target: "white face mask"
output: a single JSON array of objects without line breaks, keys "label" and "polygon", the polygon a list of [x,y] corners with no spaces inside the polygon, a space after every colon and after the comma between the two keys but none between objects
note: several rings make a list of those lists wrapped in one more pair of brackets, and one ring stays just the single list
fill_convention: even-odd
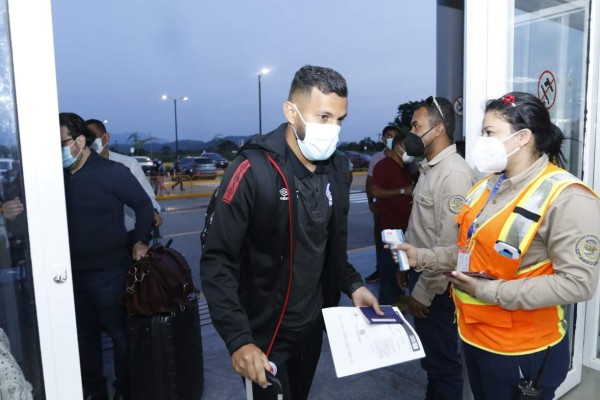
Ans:
[{"label": "white face mask", "polygon": [[74,164],[77,161],[83,150],[83,148],[81,148],[76,156],[71,155],[71,147],[77,142],[73,141],[72,145],[64,146],[62,148],[62,158],[63,168],[68,168]]},{"label": "white face mask", "polygon": [[478,139],[473,149],[472,156],[477,169],[482,172],[493,173],[501,172],[505,170],[507,165],[508,157],[514,154],[522,148],[520,146],[507,155],[506,149],[503,143],[504,142],[513,137],[521,131],[517,131],[511,135],[501,140],[495,137],[487,137],[483,136]]},{"label": "white face mask", "polygon": [[328,159],[335,151],[339,138],[340,126],[336,124],[307,123],[303,118],[296,105],[292,103],[298,114],[305,125],[305,136],[303,140],[300,140],[296,132],[296,128],[292,125],[300,150],[306,159],[313,161],[320,161]]},{"label": "white face mask", "polygon": [[409,156],[405,151],[402,155],[402,159],[404,163],[409,163],[413,162],[415,157],[413,156]]},{"label": "white face mask", "polygon": [[387,138],[386,140],[385,138],[386,147],[390,150],[392,149],[392,145],[394,138]]},{"label": "white face mask", "polygon": [[96,138],[89,147],[91,149],[96,151],[96,153],[100,154],[104,148],[106,146],[103,146],[102,142],[102,138]]},{"label": "white face mask", "polygon": [[405,163],[409,163],[413,162],[415,157],[413,156],[409,156],[405,150],[401,148],[400,149],[402,152],[402,154],[398,152],[398,154],[401,158],[404,164]]}]

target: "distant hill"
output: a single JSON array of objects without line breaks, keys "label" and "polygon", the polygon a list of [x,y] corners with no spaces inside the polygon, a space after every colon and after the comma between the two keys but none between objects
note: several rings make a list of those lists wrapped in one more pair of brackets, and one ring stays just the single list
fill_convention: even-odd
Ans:
[{"label": "distant hill", "polygon": [[[222,139],[231,141],[239,146],[247,141],[252,136],[219,136],[218,139],[214,139],[206,142],[201,140],[180,139],[178,143],[179,151],[188,152],[197,152],[199,153],[209,148],[214,145],[215,140]],[[126,141],[131,135],[132,133],[111,134],[110,147],[123,154],[128,154],[133,144]],[[143,146],[144,150],[151,152],[161,152],[165,148],[170,148],[171,153],[175,151],[175,141],[173,140],[169,141],[161,138],[156,138],[156,140],[148,142]],[[142,140],[151,136],[145,133],[138,133],[138,137]]]}]

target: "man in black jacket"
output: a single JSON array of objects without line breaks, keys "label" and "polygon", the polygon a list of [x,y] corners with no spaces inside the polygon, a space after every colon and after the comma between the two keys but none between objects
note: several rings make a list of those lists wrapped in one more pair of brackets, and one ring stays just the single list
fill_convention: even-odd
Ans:
[{"label": "man in black jacket", "polygon": [[[235,371],[266,388],[265,369],[271,370],[269,360],[276,364],[286,399],[305,399],[308,395],[320,354],[323,324],[321,308],[338,305],[341,290],[349,295],[356,306],[373,306],[379,311],[377,300],[364,286],[360,276],[347,261],[347,217],[349,205],[348,159],[335,151],[341,124],[347,113],[347,89],[345,79],[338,73],[328,68],[305,66],[296,73],[283,112],[288,122],[267,135],[253,137],[229,167],[207,213],[203,241],[203,253],[200,266],[202,285],[215,327],[226,343]],[[273,398],[272,389],[262,390],[254,384],[254,398],[266,399]]]},{"label": "man in black jacket", "polygon": [[[117,398],[128,399],[128,370],[126,354],[126,313],[119,300],[125,289],[124,278],[132,258],[139,259],[145,255],[154,216],[153,206],[148,196],[138,181],[125,166],[102,157],[88,147],[95,138],[82,118],[72,113],[61,113],[59,117],[63,159],[65,191],[78,340],[84,399],[96,400],[107,399],[106,379],[103,375],[101,327],[105,327],[114,344],[114,356]],[[136,222],[131,235],[134,241],[133,254],[128,251],[128,236],[124,222],[124,204],[134,210]]]}]

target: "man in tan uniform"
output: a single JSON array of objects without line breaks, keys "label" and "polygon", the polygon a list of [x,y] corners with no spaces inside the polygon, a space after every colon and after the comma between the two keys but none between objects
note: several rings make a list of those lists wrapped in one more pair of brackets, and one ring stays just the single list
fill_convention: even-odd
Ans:
[{"label": "man in tan uniform", "polygon": [[[445,247],[456,243],[458,234],[458,225],[454,219],[462,207],[466,194],[475,182],[474,172],[457,152],[453,140],[455,120],[452,104],[445,98],[428,97],[423,105],[416,109],[412,119],[412,134],[409,134],[405,142],[407,154],[417,156],[425,156],[420,169],[421,174],[413,193],[413,206],[406,234],[407,242],[419,248]],[[427,357],[421,360],[421,364],[428,376],[426,399],[462,399],[462,365],[459,354],[457,329],[454,323],[454,304],[448,293],[449,283],[445,276],[439,273],[426,271],[418,273],[411,269],[409,276],[409,286],[411,290],[410,311],[414,318],[415,329],[421,338]]]}]

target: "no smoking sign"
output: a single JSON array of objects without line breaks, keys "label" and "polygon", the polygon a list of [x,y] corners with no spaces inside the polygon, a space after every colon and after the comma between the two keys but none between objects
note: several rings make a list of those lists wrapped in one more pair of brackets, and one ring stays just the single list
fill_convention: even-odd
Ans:
[{"label": "no smoking sign", "polygon": [[556,100],[557,92],[557,83],[555,78],[552,72],[548,70],[542,72],[538,81],[538,98],[542,101],[544,105],[548,110],[552,108]]},{"label": "no smoking sign", "polygon": [[463,114],[463,100],[462,96],[458,96],[454,101],[453,103],[453,107],[455,112],[458,116],[462,116]]}]

